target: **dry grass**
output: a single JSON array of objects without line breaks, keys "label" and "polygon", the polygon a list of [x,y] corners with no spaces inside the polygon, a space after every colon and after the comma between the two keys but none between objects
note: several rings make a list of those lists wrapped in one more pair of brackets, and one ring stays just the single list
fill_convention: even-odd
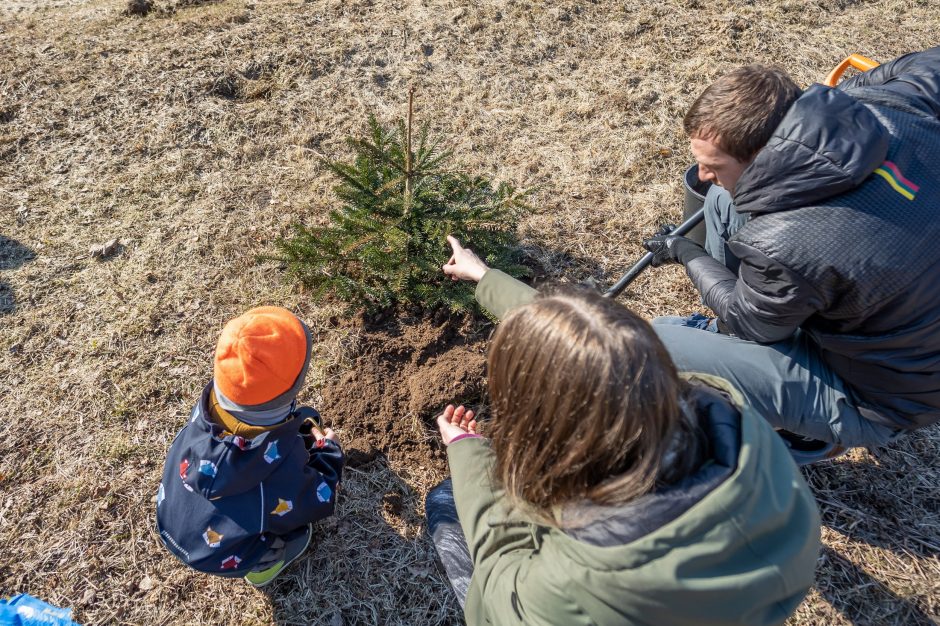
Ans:
[{"label": "dry grass", "polygon": [[[259,302],[292,306],[321,329],[308,400],[341,369],[346,346],[357,339],[321,323],[336,312],[314,304],[255,260],[292,219],[319,220],[330,205],[329,180],[316,156],[343,152],[343,137],[362,128],[369,110],[388,120],[401,114],[408,84],[419,85],[418,114],[447,136],[468,168],[536,189],[537,212],[522,233],[550,274],[611,280],[639,254],[638,240],[661,220],[679,216],[679,174],[691,160],[677,122],[701,87],[731,66],[753,61],[779,61],[804,84],[818,78],[850,51],[883,59],[935,44],[940,18],[934,0],[627,1],[623,3],[496,1],[469,8],[447,0],[284,0],[162,1],[146,18],[126,16],[119,0],[0,0],[0,272],[0,595],[24,591],[72,608],[85,623],[448,624],[460,615],[421,532],[422,495],[442,476],[396,461],[349,473],[338,517],[320,526],[320,543],[268,594],[190,572],[161,549],[152,530],[153,498],[165,451],[210,372],[211,349],[224,320]],[[921,624],[940,615],[940,448],[935,427],[909,438],[877,458],[857,451],[848,460],[808,471],[827,524],[817,586],[791,624]],[[693,293],[678,270],[659,270],[637,282],[630,300],[645,316],[695,308]],[[118,252],[104,260],[91,259],[88,248],[117,238]]]}]

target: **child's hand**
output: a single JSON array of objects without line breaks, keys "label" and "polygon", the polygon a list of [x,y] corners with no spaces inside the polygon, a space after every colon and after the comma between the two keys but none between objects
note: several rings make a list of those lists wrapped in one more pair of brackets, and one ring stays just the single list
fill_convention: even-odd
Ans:
[{"label": "child's hand", "polygon": [[323,429],[317,424],[317,420],[309,417],[305,419],[300,428],[300,433],[304,440],[305,447],[309,450],[316,445],[317,442],[326,439],[339,443],[338,435],[330,428]]},{"label": "child's hand", "polygon": [[437,421],[444,444],[449,445],[453,439],[461,435],[468,434],[477,434],[477,423],[474,418],[474,411],[465,409],[462,405],[456,408],[452,405],[448,405],[441,416],[437,417]]},{"label": "child's hand", "polygon": [[328,427],[321,431],[318,427],[314,427],[311,432],[316,440],[327,439],[332,441],[336,443],[340,443],[338,437],[332,429]]}]

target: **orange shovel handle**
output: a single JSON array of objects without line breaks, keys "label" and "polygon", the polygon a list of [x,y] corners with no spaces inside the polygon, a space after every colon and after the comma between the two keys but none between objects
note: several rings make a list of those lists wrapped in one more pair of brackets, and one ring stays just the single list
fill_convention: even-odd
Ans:
[{"label": "orange shovel handle", "polygon": [[879,63],[867,57],[857,54],[852,54],[846,58],[831,71],[823,83],[827,86],[833,87],[837,84],[843,74],[850,66],[863,72],[868,71],[878,66]]}]

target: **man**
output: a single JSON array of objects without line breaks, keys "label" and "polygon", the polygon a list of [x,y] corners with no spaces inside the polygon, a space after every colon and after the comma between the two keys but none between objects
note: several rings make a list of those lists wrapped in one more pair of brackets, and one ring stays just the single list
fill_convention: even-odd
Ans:
[{"label": "man", "polygon": [[[682,236],[657,235],[643,244],[655,254],[654,263],[680,262],[727,334],[699,330],[705,324],[668,318],[653,324],[681,370],[714,373],[731,381],[774,426],[821,443],[790,440],[809,454],[796,459],[810,461],[831,455],[837,447],[884,445],[900,433],[940,421],[940,167],[940,47],[905,56],[843,82],[836,90],[816,84],[803,92],[780,70],[758,66],[741,67],[713,83],[695,102],[683,122],[702,178],[718,185],[706,198],[707,250]],[[460,277],[457,248],[448,272]],[[477,294],[487,294],[485,275]]]}]

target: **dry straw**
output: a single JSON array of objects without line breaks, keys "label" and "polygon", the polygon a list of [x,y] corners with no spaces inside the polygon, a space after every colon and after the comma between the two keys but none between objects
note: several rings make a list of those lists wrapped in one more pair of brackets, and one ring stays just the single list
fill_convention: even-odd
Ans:
[{"label": "dry straw", "polygon": [[[827,0],[611,2],[498,0],[468,7],[449,0],[299,0],[160,2],[146,16],[126,15],[120,0],[5,0],[0,6],[0,234],[33,252],[30,261],[0,266],[0,593],[27,592],[75,609],[82,623],[452,624],[461,617],[421,529],[422,496],[444,473],[392,461],[349,472],[337,518],[319,526],[317,547],[267,594],[190,572],[160,548],[153,530],[153,501],[165,451],[209,374],[212,347],[223,321],[258,303],[290,306],[316,327],[319,340],[307,401],[338,375],[354,336],[324,323],[336,310],[317,308],[282,282],[274,268],[253,263],[293,218],[320,221],[331,204],[330,179],[316,157],[342,154],[344,137],[361,131],[368,111],[387,121],[401,117],[407,85],[419,85],[417,106],[472,170],[538,190],[523,235],[546,276],[611,280],[640,254],[640,237],[680,214],[680,174],[691,160],[678,121],[695,96],[713,77],[740,63],[777,61],[803,83],[817,80],[850,51],[882,60],[936,43],[940,14],[932,0]],[[817,586],[791,624],[924,624],[940,613],[940,511],[937,427],[907,438],[876,457],[863,451],[806,473],[818,496],[826,527]],[[644,315],[691,311],[699,306],[680,269],[652,270],[631,288],[628,301]],[[94,259],[87,252],[116,238],[122,247],[108,258]]]}]

